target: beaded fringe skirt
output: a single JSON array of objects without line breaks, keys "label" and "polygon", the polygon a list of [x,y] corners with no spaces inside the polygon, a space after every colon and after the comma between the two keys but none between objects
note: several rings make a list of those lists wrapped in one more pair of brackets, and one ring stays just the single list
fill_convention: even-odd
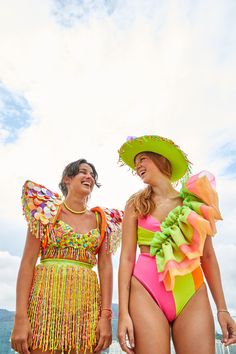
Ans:
[{"label": "beaded fringe skirt", "polygon": [[32,349],[51,350],[55,350],[68,351],[69,354],[72,349],[77,353],[89,351],[93,352],[93,348],[96,343],[96,337],[95,332],[99,316],[100,304],[100,292],[97,275],[93,270],[80,263],[66,260],[58,261],[46,261],[36,266],[29,301],[28,313],[33,333],[32,345]]}]

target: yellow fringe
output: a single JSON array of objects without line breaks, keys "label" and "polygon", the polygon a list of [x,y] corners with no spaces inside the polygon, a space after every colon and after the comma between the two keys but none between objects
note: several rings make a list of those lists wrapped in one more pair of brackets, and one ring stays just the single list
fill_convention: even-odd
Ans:
[{"label": "yellow fringe", "polygon": [[95,272],[81,265],[67,264],[65,260],[65,264],[58,263],[40,264],[36,267],[29,302],[28,313],[30,320],[33,333],[33,338],[32,349],[40,348],[42,351],[51,350],[60,350],[69,352],[73,349],[78,353],[81,351],[88,351],[92,352],[93,348],[96,343],[96,337],[95,332],[99,316],[100,306],[100,291],[97,276]]}]

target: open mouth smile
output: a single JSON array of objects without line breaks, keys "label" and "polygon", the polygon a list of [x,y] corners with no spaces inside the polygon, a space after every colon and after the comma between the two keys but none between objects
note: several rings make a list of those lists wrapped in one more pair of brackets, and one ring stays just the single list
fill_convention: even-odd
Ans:
[{"label": "open mouth smile", "polygon": [[82,183],[81,181],[81,184],[86,186],[91,187],[91,183],[87,181],[83,181]]}]

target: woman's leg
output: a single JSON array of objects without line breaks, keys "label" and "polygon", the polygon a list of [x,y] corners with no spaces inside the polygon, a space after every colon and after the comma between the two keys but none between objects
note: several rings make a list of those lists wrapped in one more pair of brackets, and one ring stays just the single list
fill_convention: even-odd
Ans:
[{"label": "woman's leg", "polygon": [[[36,350],[31,351],[31,354],[52,354],[52,351],[52,350],[47,351],[43,351],[39,349],[34,349]],[[61,351],[57,350],[53,352],[53,354],[61,354]]]},{"label": "woman's leg", "polygon": [[170,354],[170,327],[166,318],[160,309],[146,289],[143,286],[136,278],[132,277],[131,283],[130,300],[130,314],[133,321],[135,342],[135,354],[142,354],[146,353],[151,354]]},{"label": "woman's leg", "polygon": [[[78,354],[101,354],[101,352],[100,351],[95,353],[94,353],[89,350],[89,351],[84,352],[84,351],[79,352]],[[70,354],[77,354],[76,351],[77,350],[74,350],[70,351]],[[65,354],[67,353],[66,351]]]},{"label": "woman's leg", "polygon": [[214,321],[209,301],[205,284],[203,284],[200,289],[196,292],[186,305],[180,314],[174,322],[172,330],[173,341],[175,346],[176,354],[215,354],[215,336]]},{"label": "woman's leg", "polygon": [[[33,354],[52,354],[52,351],[50,350],[51,351],[42,352],[41,350],[37,349],[36,349],[30,353]],[[78,353],[81,354],[93,354],[89,351],[85,352],[83,351],[81,351],[81,352]],[[53,352],[53,354],[59,354],[63,353],[59,350],[57,350]],[[76,354],[76,350],[72,350],[71,349],[70,354]],[[100,354],[102,352],[96,352],[96,354]],[[65,354],[68,352],[64,352]]]}]

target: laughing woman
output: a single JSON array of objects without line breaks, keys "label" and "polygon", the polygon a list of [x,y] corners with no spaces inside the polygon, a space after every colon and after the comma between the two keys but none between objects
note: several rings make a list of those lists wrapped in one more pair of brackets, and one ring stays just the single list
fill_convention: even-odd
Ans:
[{"label": "laughing woman", "polygon": [[[119,244],[121,219],[122,213],[116,210],[102,209],[98,207],[88,210],[87,205],[88,199],[95,185],[99,187],[97,173],[94,166],[83,158],[66,166],[59,184],[63,197],[38,184],[28,181],[24,183],[22,198],[24,212],[29,225],[25,247],[18,275],[17,286],[16,312],[11,341],[12,348],[19,353],[29,354],[48,353],[65,353],[76,354],[99,353],[111,344],[112,261],[111,256]],[[93,268],[97,263],[98,269],[99,281]],[[39,255],[41,261],[36,265]]]},{"label": "laughing woman", "polygon": [[[215,354],[215,334],[213,317],[209,302],[204,278],[206,279],[216,305],[218,318],[223,334],[223,344],[228,345],[236,342],[236,325],[228,312],[222,288],[220,273],[211,238],[215,233],[215,221],[221,219],[213,175],[207,172],[203,172],[188,178],[189,162],[185,154],[171,140],[158,136],[144,136],[129,140],[123,144],[119,151],[120,159],[138,174],[147,187],[142,191],[135,194],[128,200],[125,211],[123,223],[122,244],[119,272],[119,324],[118,334],[121,347],[126,353],[145,354],[170,354],[170,333],[174,343],[176,354]],[[184,177],[182,189],[178,192],[172,183],[177,181]],[[140,248],[140,254],[136,263],[136,250],[137,244]]]}]

